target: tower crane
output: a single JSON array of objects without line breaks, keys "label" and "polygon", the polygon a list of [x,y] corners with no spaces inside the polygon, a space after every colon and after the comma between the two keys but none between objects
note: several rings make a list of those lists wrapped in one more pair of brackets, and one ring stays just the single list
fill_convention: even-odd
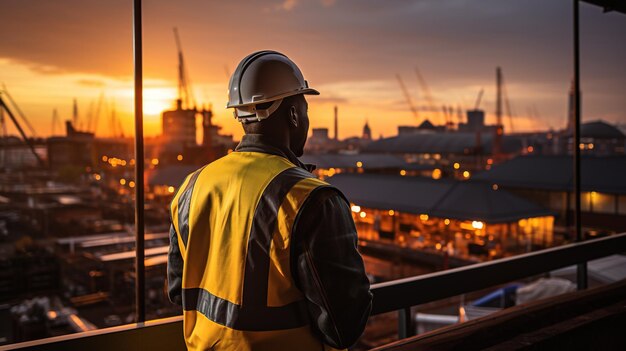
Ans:
[{"label": "tower crane", "polygon": [[28,129],[33,137],[36,137],[36,132],[32,125],[28,120],[23,112],[12,97],[3,82],[2,89],[2,91],[9,101],[14,109],[17,111],[19,117],[20,117],[24,124]]},{"label": "tower crane", "polygon": [[[32,153],[38,162],[39,165],[43,167],[44,165],[44,161],[35,150],[34,144],[32,140],[27,137],[22,127],[9,106],[5,102],[2,96],[2,94],[6,95],[6,90],[0,92],[0,108],[6,112],[17,129],[24,142],[29,148]],[[28,121],[23,114],[22,116],[21,116],[23,120]],[[16,106],[15,101],[11,102]]]},{"label": "tower crane", "polygon": [[396,74],[397,79],[409,106],[415,118],[419,120],[419,115],[418,110],[417,110],[405,85],[400,76],[400,75]]},{"label": "tower crane", "polygon": [[178,29],[174,26],[173,30],[175,38],[178,54],[178,98],[182,105],[182,108],[190,109],[190,102],[195,108],[196,104],[195,100],[190,92],[190,88],[191,84],[188,77],[187,68],[184,62],[184,58],[180,38],[178,33]]},{"label": "tower crane", "polygon": [[474,110],[478,110],[479,109],[482,98],[484,91],[484,90],[482,87],[477,97],[477,99],[475,103]]}]

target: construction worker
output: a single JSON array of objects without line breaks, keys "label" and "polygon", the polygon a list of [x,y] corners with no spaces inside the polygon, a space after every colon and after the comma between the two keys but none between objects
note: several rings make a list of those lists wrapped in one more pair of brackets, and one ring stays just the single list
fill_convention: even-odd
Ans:
[{"label": "construction worker", "polygon": [[260,51],[244,57],[230,79],[228,108],[233,108],[235,118],[242,123],[245,134],[235,151],[190,174],[180,187],[171,204],[170,250],[168,256],[168,288],[171,301],[182,305],[184,316],[184,336],[189,350],[323,350],[344,349],[355,343],[363,331],[370,312],[372,298],[362,259],[357,250],[357,237],[348,202],[339,190],[312,176],[310,168],[299,161],[307,137],[309,124],[305,94],[320,94],[309,87],[299,68],[283,54],[273,51]]}]

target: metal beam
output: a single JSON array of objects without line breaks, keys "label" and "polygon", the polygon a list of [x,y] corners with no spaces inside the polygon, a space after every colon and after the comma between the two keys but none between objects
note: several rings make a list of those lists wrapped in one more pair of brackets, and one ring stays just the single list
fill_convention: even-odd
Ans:
[{"label": "metal beam", "polygon": [[[574,153],[574,194],[575,204],[574,223],[577,242],[583,241],[581,217],[581,161],[580,138],[580,109],[581,105],[580,96],[580,53],[579,46],[580,42],[579,31],[579,0],[573,0],[573,51],[574,81],[574,131],[573,135],[574,139],[573,143]],[[577,284],[579,291],[587,288],[587,266],[585,261],[578,264],[577,273]]]},{"label": "metal beam", "polygon": [[136,272],[135,277],[135,284],[136,322],[140,323],[145,322],[145,273],[144,250],[144,161],[143,138],[143,92],[142,31],[142,0],[134,0],[133,15],[133,48],[134,70],[135,124],[135,196],[136,198],[135,219],[136,254],[135,265]]}]

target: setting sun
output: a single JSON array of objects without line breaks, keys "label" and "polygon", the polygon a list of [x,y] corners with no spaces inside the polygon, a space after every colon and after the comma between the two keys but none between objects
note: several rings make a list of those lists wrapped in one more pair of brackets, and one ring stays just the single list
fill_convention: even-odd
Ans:
[{"label": "setting sun", "polygon": [[146,88],[144,91],[143,110],[145,115],[150,116],[157,116],[161,114],[164,110],[170,109],[174,107],[173,105],[176,98],[176,93],[174,89],[170,88]]}]

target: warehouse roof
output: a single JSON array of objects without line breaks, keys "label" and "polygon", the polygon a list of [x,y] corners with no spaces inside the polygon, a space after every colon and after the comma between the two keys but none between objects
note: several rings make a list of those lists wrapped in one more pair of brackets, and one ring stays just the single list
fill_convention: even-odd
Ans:
[{"label": "warehouse roof", "polygon": [[[477,174],[474,178],[501,185],[518,188],[564,191],[573,189],[573,156],[522,156],[494,166],[488,171]],[[581,187],[583,191],[593,191],[617,194],[626,194],[626,156],[611,156],[607,157],[583,156],[581,162]]]},{"label": "warehouse roof", "polygon": [[392,209],[398,211],[416,214],[426,214],[441,218],[449,218],[463,220],[479,220],[491,223],[511,222],[524,218],[553,215],[552,212],[503,190],[494,190],[489,183],[470,181],[436,180],[419,177],[404,177],[392,175],[366,174],[347,174],[343,173],[329,178],[328,182],[340,189],[352,203],[361,206],[380,209]]},{"label": "warehouse roof", "polygon": [[[457,132],[437,132],[435,133],[419,133],[399,135],[374,141],[365,148],[365,152],[392,153],[426,153],[461,154],[470,153],[476,148],[477,144],[478,138],[476,133]],[[522,142],[518,137],[505,135],[502,139],[502,144],[504,152],[513,152],[521,150],[522,146]],[[483,153],[491,153],[493,133],[485,132],[480,134],[480,143]]]}]

